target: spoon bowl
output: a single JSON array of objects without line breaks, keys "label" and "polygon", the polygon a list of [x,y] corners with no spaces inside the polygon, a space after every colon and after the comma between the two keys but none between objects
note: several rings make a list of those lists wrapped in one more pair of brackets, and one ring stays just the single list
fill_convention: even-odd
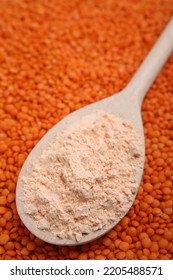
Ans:
[{"label": "spoon bowl", "polygon": [[[38,158],[55,136],[70,125],[77,122],[80,119],[97,111],[101,111],[118,116],[123,119],[129,122],[140,136],[142,140],[143,146],[141,157],[142,157],[142,167],[144,166],[144,157],[145,153],[144,136],[141,115],[141,105],[144,97],[162,67],[171,53],[173,48],[173,18],[167,26],[153,47],[144,61],[141,65],[128,85],[120,92],[110,97],[84,107],[70,114],[50,129],[45,135],[37,144],[30,153],[25,162],[20,172],[18,179],[16,193],[16,204],[19,215],[25,226],[35,235],[46,242],[58,245],[69,245],[67,246],[83,244],[98,238],[103,235],[115,226],[123,217],[126,213],[118,217],[118,219],[105,228],[83,236],[79,242],[67,239],[62,239],[51,233],[51,232],[39,230],[34,224],[30,216],[25,214],[23,209],[24,205],[22,182],[22,177],[27,176],[28,168],[35,158]],[[143,170],[140,165],[136,171],[136,182],[133,184],[136,191],[133,198],[134,201],[137,191],[139,185],[141,180]],[[129,204],[129,210],[132,205],[132,201]]]},{"label": "spoon bowl", "polygon": [[[127,103],[125,101],[126,95],[122,93],[119,93],[111,97],[84,107],[70,114],[49,130],[45,135],[32,150],[26,160],[20,172],[17,184],[17,189],[16,193],[17,197],[17,206],[18,212],[24,223],[30,231],[38,237],[45,241],[53,244],[62,245],[77,245],[81,244],[86,243],[99,237],[103,235],[117,224],[123,217],[126,213],[121,216],[119,216],[118,220],[111,224],[107,227],[102,230],[99,230],[83,236],[81,241],[79,242],[73,240],[61,239],[55,235],[49,232],[40,230],[36,228],[31,217],[24,212],[23,209],[24,203],[22,197],[23,197],[22,190],[22,178],[28,173],[28,168],[34,159],[40,156],[44,150],[45,147],[47,147],[54,137],[68,126],[74,123],[78,120],[96,111],[102,111],[120,116],[120,117],[129,121],[130,115],[131,119],[131,124],[136,124],[135,128],[141,136],[142,140],[144,140],[143,133],[143,130],[140,112],[136,107],[135,113],[131,116],[128,108]],[[137,191],[141,178],[143,169],[140,166],[137,171],[136,178],[136,183],[134,183],[134,186]],[[143,142],[143,150],[141,156],[144,163],[144,141]],[[135,119],[138,119],[138,122],[135,122]],[[132,203],[130,203],[129,208],[131,207]],[[118,109],[120,111],[117,113]]]}]

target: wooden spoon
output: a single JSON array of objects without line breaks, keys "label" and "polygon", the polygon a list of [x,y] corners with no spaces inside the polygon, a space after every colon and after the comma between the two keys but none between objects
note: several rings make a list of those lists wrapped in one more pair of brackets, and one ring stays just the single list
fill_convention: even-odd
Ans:
[{"label": "wooden spoon", "polygon": [[[34,235],[47,242],[59,245],[77,245],[89,242],[103,235],[117,224],[123,217],[121,216],[114,223],[110,224],[107,228],[93,232],[87,235],[84,235],[80,242],[65,239],[61,239],[51,233],[51,232],[39,230],[34,224],[32,219],[24,213],[23,208],[24,204],[22,190],[22,182],[21,177],[25,177],[27,173],[27,169],[31,162],[33,162],[35,158],[39,157],[46,146],[50,143],[52,138],[69,125],[78,120],[94,111],[99,110],[112,114],[118,115],[132,124],[136,131],[140,134],[143,139],[143,164],[145,151],[143,128],[141,116],[141,105],[144,97],[150,87],[161,69],[173,50],[173,19],[171,19],[167,26],[135,74],[127,86],[120,92],[110,97],[89,105],[70,114],[50,129],[47,133],[38,143],[33,149],[27,158],[21,170],[18,178],[16,194],[16,199],[17,209],[21,219],[25,225]],[[137,190],[141,180],[143,170],[139,167],[137,171],[136,182],[134,185],[135,189]],[[128,209],[132,206],[131,202]]]}]

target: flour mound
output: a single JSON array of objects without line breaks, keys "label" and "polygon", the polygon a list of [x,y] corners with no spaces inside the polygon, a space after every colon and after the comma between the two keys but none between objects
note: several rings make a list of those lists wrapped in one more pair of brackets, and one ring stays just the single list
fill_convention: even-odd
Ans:
[{"label": "flour mound", "polygon": [[134,185],[136,181],[136,169],[142,166],[142,145],[139,136],[131,125],[118,117],[102,112],[97,112],[83,118],[74,125],[68,127],[54,138],[50,144],[34,162],[30,165],[27,176],[22,178],[23,189],[23,193],[25,200],[24,213],[32,218],[34,223],[37,228],[43,231],[49,231],[60,238],[80,241],[84,235],[103,229],[123,216],[128,210],[136,192]]}]

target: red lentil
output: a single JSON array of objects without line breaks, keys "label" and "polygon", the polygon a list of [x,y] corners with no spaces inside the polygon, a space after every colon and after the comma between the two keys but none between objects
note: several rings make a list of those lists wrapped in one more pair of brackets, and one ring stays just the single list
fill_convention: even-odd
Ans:
[{"label": "red lentil", "polygon": [[[169,60],[156,81],[148,93],[142,105],[142,114],[146,144],[146,154],[143,178],[133,205],[125,217],[111,230],[103,237],[93,242],[73,248],[52,246],[37,238],[24,227],[17,214],[15,202],[15,193],[17,178],[21,167],[29,152],[45,133],[50,128],[61,119],[71,112],[86,105],[110,96],[114,93],[120,91],[127,83],[172,15],[173,9],[173,0],[157,1],[157,9],[155,1],[150,0],[132,1],[106,0],[102,1],[64,0],[26,1],[14,0],[12,4],[5,0],[0,0],[0,65],[0,189],[0,259],[38,260],[51,259],[77,259],[81,260],[94,259],[159,259],[171,259],[173,244],[173,170],[172,139],[172,89],[173,55]],[[152,17],[147,16],[152,13]]]}]

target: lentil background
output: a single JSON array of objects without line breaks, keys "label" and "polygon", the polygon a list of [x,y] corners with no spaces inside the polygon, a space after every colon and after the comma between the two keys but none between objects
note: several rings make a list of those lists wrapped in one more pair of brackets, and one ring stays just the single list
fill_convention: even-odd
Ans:
[{"label": "lentil background", "polygon": [[0,259],[31,259],[35,260],[52,259],[167,259],[173,259],[173,147],[172,143],[173,127],[173,55],[169,60],[144,100],[142,111],[146,143],[146,153],[145,168],[142,181],[135,201],[131,209],[118,225],[103,237],[93,242],[78,247],[59,247],[48,244],[38,239],[25,228],[18,215],[15,202],[15,191],[18,174],[25,159],[30,151],[48,129],[69,113],[88,104],[109,96],[123,88],[128,82],[170,18],[173,11],[173,0],[69,0],[0,0]]}]

